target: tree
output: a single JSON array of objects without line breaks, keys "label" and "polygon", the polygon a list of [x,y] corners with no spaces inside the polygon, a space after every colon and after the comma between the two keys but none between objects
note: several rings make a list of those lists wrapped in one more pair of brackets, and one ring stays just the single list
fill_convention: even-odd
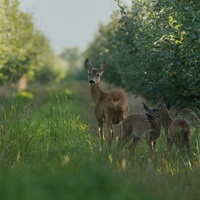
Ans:
[{"label": "tree", "polygon": [[180,1],[168,0],[155,1],[145,0],[132,1],[132,6],[128,7],[117,1],[120,9],[120,15],[116,18],[111,18],[111,22],[107,25],[101,26],[93,41],[89,46],[86,52],[87,56],[93,58],[98,62],[106,58],[107,62],[112,64],[112,70],[110,70],[110,74],[105,77],[109,81],[119,84],[128,90],[134,93],[138,93],[151,100],[155,100],[157,92],[163,94],[167,102],[177,108],[187,107],[191,108],[199,105],[200,101],[200,54],[199,50],[200,36],[199,28],[200,20],[199,16],[200,2],[195,0]]},{"label": "tree", "polygon": [[19,0],[2,0],[0,3],[0,50],[1,54],[0,65],[0,82],[3,83],[5,82],[16,83],[19,81],[22,76],[26,76],[30,81],[41,80],[39,81],[56,80],[58,76],[61,77],[61,74],[66,73],[66,69],[63,65],[63,63],[59,57],[54,53],[50,45],[49,41],[40,31],[36,30],[32,21],[32,16],[26,13],[19,11]]},{"label": "tree", "polygon": [[80,62],[81,52],[78,47],[75,47],[71,48],[65,48],[63,52],[60,55],[60,57],[68,63],[69,69],[71,72],[72,73],[73,73],[78,69],[80,68],[81,64]]}]

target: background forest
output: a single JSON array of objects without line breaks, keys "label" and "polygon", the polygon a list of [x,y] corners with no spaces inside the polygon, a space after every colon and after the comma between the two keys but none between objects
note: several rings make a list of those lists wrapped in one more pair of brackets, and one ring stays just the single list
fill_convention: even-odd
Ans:
[{"label": "background forest", "polygon": [[24,76],[30,83],[36,81],[44,82],[52,80],[60,79],[64,74],[66,70],[66,63],[58,56],[54,52],[50,45],[50,43],[46,37],[38,30],[36,30],[30,14],[24,13],[19,10],[19,0],[1,0],[0,3],[0,69],[0,83],[3,84],[12,85],[16,83]]},{"label": "background forest", "polygon": [[91,58],[95,65],[99,64],[99,60],[107,60],[110,67],[105,75],[107,81],[111,81],[118,85],[122,86],[131,92],[142,95],[150,100],[155,100],[157,93],[161,93],[169,104],[179,109],[185,107],[199,107],[200,99],[200,53],[199,49],[200,45],[200,2],[197,0],[182,0],[178,1],[170,0],[161,0],[157,1],[147,0],[137,0],[132,2],[132,7],[127,7],[118,1],[120,12],[113,13],[110,23],[106,25],[101,25],[93,40],[86,51],[86,55]]}]

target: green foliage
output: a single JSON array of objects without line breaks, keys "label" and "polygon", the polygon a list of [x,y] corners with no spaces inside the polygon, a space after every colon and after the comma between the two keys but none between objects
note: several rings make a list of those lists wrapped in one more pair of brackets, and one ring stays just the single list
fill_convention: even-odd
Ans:
[{"label": "green foliage", "polygon": [[191,108],[199,105],[200,97],[199,93],[200,69],[200,59],[199,47],[200,43],[199,18],[200,2],[195,0],[183,1],[162,0],[162,1],[137,0],[132,2],[132,6],[128,7],[117,1],[120,9],[120,15],[114,14],[109,24],[100,26],[98,33],[90,45],[85,53],[93,62],[101,62],[102,59],[106,59],[110,68],[104,77],[109,81],[113,82],[121,86],[134,93],[138,93],[151,100],[155,100],[156,94],[160,93],[165,96],[167,102],[177,108],[187,107]]},{"label": "green foliage", "polygon": [[2,0],[0,3],[0,62],[0,83],[7,81],[14,83],[18,82],[21,77],[25,76],[31,81],[35,80],[46,81],[52,80],[57,78],[62,73],[66,73],[66,65],[64,68],[62,62],[58,58],[52,50],[49,42],[44,35],[39,32],[40,31],[35,30],[31,15],[24,13],[19,11],[19,0]]},{"label": "green foliage", "polygon": [[78,69],[79,69],[81,65],[80,63],[80,59],[81,53],[78,47],[74,47],[72,48],[65,48],[61,54],[60,53],[60,57],[64,59],[68,64],[70,67],[70,69],[69,69],[71,73],[73,73]]}]

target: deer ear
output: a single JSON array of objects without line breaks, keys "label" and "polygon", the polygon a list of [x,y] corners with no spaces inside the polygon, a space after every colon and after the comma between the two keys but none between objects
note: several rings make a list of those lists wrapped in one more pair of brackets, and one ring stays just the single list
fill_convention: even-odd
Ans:
[{"label": "deer ear", "polygon": [[161,97],[160,93],[157,93],[157,101],[159,102]]},{"label": "deer ear", "polygon": [[88,58],[86,58],[84,63],[86,70],[90,71],[91,69],[92,71],[92,66]]},{"label": "deer ear", "polygon": [[162,98],[161,96],[159,101],[162,106],[164,103],[165,103],[163,97]]},{"label": "deer ear", "polygon": [[160,94],[157,98],[158,102],[162,105],[164,104],[164,99]]},{"label": "deer ear", "polygon": [[147,105],[143,102],[143,107],[145,111],[146,111],[150,110]]},{"label": "deer ear", "polygon": [[107,65],[106,61],[104,60],[103,64],[100,66],[99,70],[102,72],[106,69]]},{"label": "deer ear", "polygon": [[157,94],[157,101],[159,102],[163,102],[164,103],[163,95],[162,97],[161,94]]}]

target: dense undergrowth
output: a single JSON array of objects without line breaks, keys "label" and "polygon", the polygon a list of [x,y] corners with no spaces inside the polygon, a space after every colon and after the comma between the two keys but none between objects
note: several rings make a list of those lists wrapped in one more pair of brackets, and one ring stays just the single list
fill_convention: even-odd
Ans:
[{"label": "dense undergrowth", "polygon": [[[162,135],[158,142],[156,155],[153,161],[149,159],[148,145],[142,141],[138,147],[135,157],[130,157],[125,147],[119,154],[116,150],[116,145],[114,144],[112,149],[109,149],[105,142],[104,150],[101,150],[99,141],[96,135],[90,128],[87,118],[88,106],[93,109],[93,105],[89,102],[87,107],[82,103],[89,93],[89,88],[82,88],[85,92],[85,96],[79,93],[81,83],[76,83],[71,80],[68,80],[60,84],[52,84],[40,87],[15,95],[10,99],[1,99],[4,106],[1,115],[2,124],[0,132],[0,195],[1,199],[30,199],[96,199],[162,199],[196,199],[200,196],[199,187],[200,182],[199,175],[200,159],[198,139],[198,133],[194,128],[191,135],[192,155],[189,157],[181,155],[174,150],[169,157],[165,152],[165,139]],[[95,118],[93,123],[96,123]]]}]

